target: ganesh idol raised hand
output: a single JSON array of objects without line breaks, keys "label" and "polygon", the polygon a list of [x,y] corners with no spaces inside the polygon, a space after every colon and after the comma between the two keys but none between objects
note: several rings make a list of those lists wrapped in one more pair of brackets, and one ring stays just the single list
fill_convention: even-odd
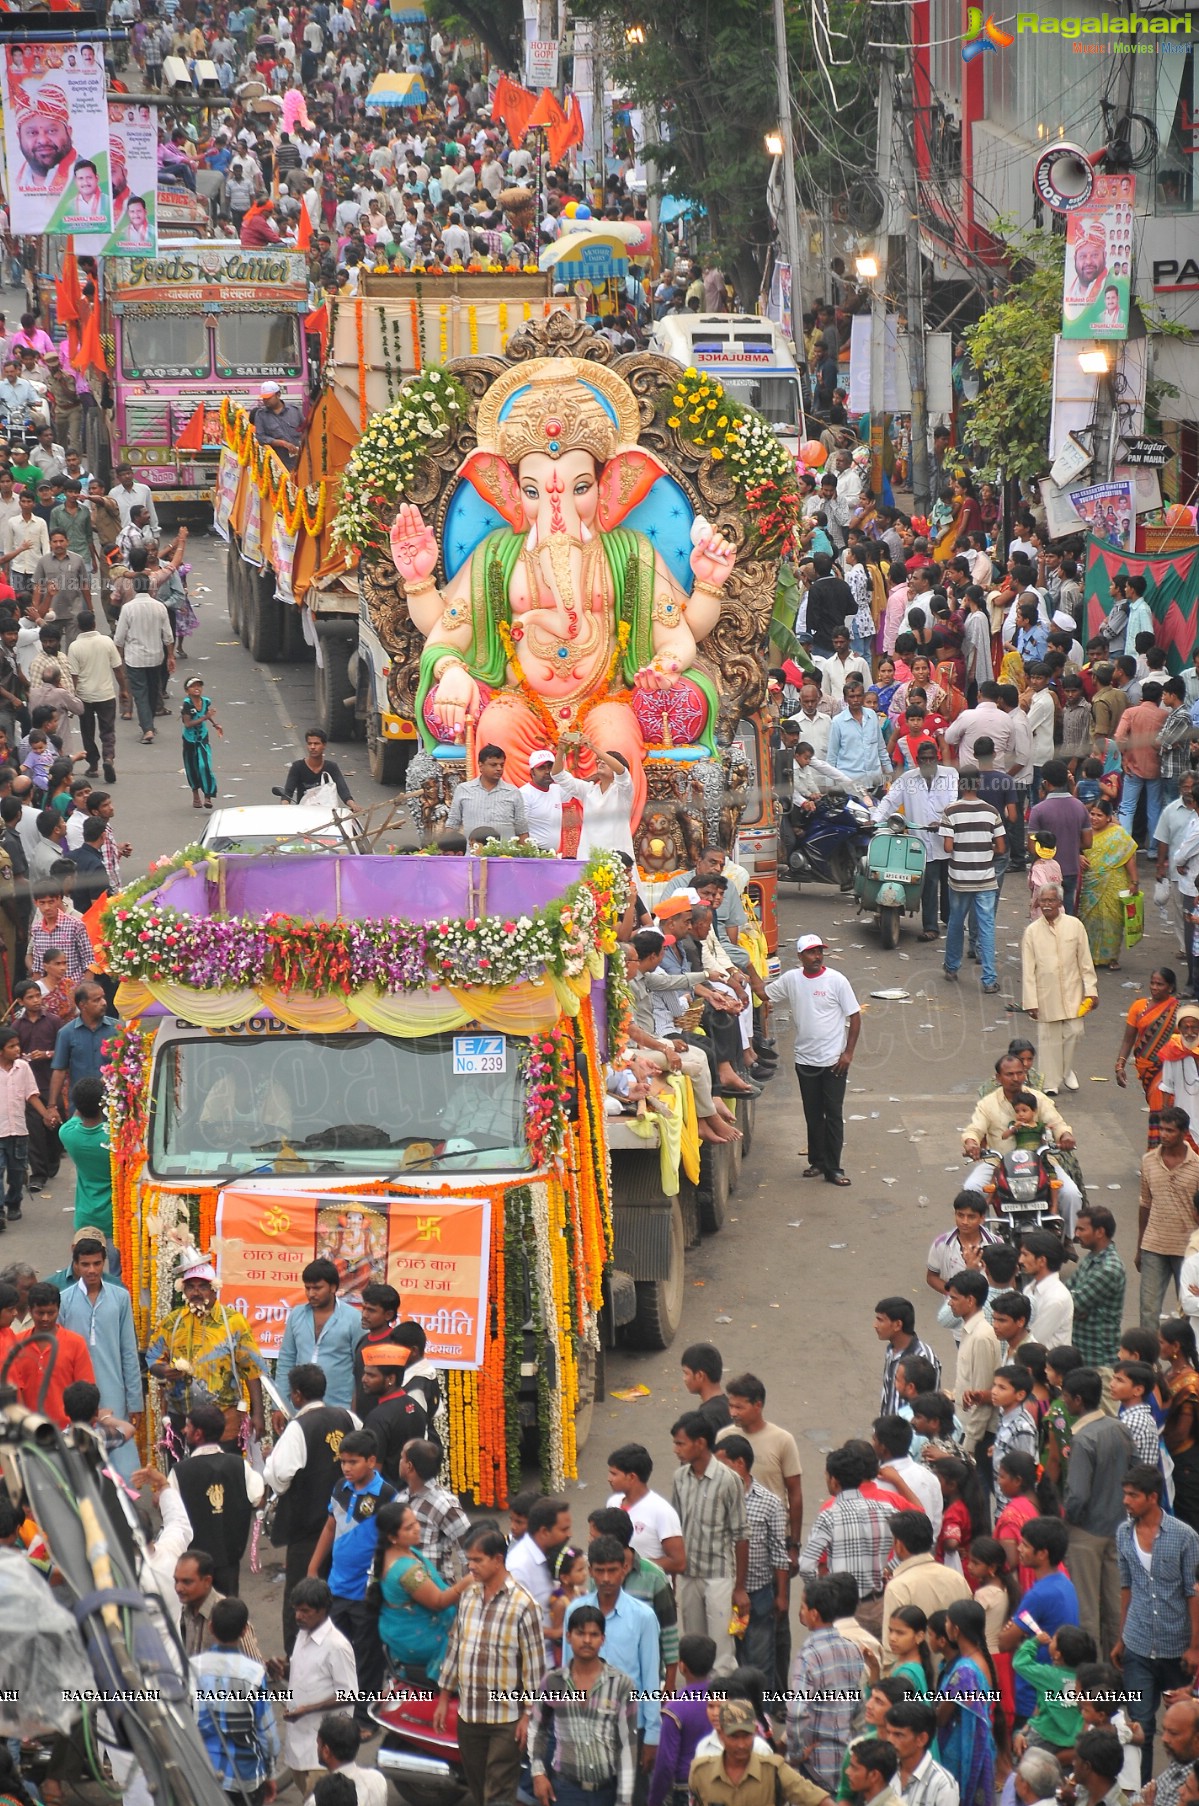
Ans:
[{"label": "ganesh idol raised hand", "polygon": [[425,638],[417,711],[426,743],[459,741],[472,721],[481,740],[504,746],[510,779],[524,782],[529,752],[585,726],[587,740],[623,755],[635,777],[637,814],[644,799],[644,746],[662,739],[666,716],[673,745],[700,743],[710,736],[718,700],[710,678],[693,668],[697,646],[716,625],[736,549],[703,519],[691,527],[691,592],[679,584],[645,535],[620,525],[662,473],[662,465],[635,441],[640,424],[636,398],[618,374],[582,359],[547,358],[512,367],[496,380],[478,407],[476,448],[459,473],[508,524],[485,534],[443,589],[434,582],[439,550],[431,528],[411,504],[401,506],[391,532],[392,557],[405,586],[409,616]]}]

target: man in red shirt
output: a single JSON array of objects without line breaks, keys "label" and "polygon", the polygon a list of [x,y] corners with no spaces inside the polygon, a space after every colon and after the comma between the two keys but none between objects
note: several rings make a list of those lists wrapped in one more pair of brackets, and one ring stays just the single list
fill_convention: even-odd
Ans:
[{"label": "man in red shirt", "polygon": [[[29,1290],[29,1307],[33,1322],[28,1345],[13,1361],[8,1374],[9,1382],[16,1387],[21,1404],[28,1410],[39,1412],[63,1429],[68,1421],[63,1401],[65,1387],[78,1380],[96,1381],[86,1342],[82,1336],[59,1325],[58,1320],[61,1297],[58,1287],[47,1282],[37,1282]],[[53,1337],[53,1343],[35,1340],[39,1336]],[[45,1381],[45,1397],[40,1396]]]},{"label": "man in red shirt", "polygon": [[240,244],[246,248],[264,248],[279,243],[281,235],[272,220],[273,204],[269,199],[254,205],[243,218],[240,235]]}]

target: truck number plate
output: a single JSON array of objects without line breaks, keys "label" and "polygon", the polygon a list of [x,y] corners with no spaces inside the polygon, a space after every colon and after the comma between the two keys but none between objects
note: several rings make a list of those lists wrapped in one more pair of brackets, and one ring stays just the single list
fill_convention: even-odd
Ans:
[{"label": "truck number plate", "polygon": [[476,1035],[472,1036],[455,1036],[453,1040],[453,1075],[467,1075],[506,1072],[506,1037],[501,1035]]}]

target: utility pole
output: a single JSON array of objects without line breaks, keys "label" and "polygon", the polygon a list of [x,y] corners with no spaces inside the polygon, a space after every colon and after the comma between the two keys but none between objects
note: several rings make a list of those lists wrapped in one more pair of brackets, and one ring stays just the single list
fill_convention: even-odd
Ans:
[{"label": "utility pole", "polygon": [[783,215],[784,234],[790,271],[790,310],[791,336],[798,344],[802,339],[802,324],[797,333],[796,322],[802,323],[802,304],[799,270],[800,236],[798,198],[795,171],[795,152],[784,0],[773,0],[773,14],[779,130],[782,139]]},{"label": "utility pole", "polygon": [[905,259],[907,335],[911,404],[911,476],[916,512],[926,514],[932,502],[927,404],[923,275],[920,241],[920,208],[915,146],[918,124],[913,50],[909,46],[907,56],[912,107],[909,119],[901,122],[900,147],[905,205]]},{"label": "utility pole", "polygon": [[876,156],[876,176],[882,200],[882,215],[877,236],[877,270],[871,294],[870,389],[870,485],[876,496],[881,498],[884,472],[886,341],[886,299],[888,268],[888,242],[892,207],[893,152],[893,94],[896,59],[894,49],[889,47],[882,52],[880,61]]}]

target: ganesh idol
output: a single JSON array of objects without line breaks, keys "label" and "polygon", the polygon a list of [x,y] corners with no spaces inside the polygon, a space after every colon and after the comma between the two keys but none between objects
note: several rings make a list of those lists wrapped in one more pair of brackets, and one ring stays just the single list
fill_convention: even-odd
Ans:
[{"label": "ganesh idol", "polygon": [[[641,423],[636,398],[620,375],[584,359],[544,357],[507,369],[478,403],[476,445],[458,474],[505,524],[487,532],[441,589],[434,580],[439,548],[433,531],[410,503],[401,507],[391,531],[391,549],[414,625],[424,636],[416,714],[427,744],[460,742],[471,722],[477,744],[496,743],[506,752],[505,778],[520,785],[527,779],[529,753],[572,735],[622,756],[634,778],[633,822],[639,818],[646,794],[643,766],[646,744],[662,743],[668,721],[672,745],[710,743],[719,698],[709,677],[692,667],[698,645],[716,626],[736,549],[701,518],[691,526],[690,590],[680,585],[645,535],[621,524],[665,472],[658,460],[636,442]],[[586,743],[578,755],[578,776],[591,777],[594,757]]]}]

